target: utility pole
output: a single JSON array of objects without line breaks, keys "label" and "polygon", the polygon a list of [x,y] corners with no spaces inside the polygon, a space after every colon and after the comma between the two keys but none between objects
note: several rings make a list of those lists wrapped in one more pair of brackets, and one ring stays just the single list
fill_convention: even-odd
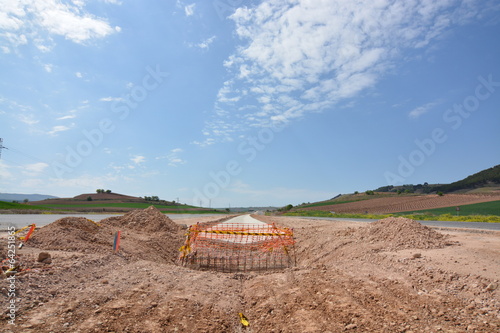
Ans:
[{"label": "utility pole", "polygon": [[1,155],[2,149],[8,149],[7,147],[3,146],[3,138],[0,138],[0,157],[1,159]]}]

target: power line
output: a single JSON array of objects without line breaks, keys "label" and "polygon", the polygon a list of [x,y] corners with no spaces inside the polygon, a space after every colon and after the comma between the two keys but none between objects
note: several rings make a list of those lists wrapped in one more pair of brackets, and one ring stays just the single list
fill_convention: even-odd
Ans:
[{"label": "power line", "polygon": [[3,146],[3,138],[0,138],[0,159],[1,157],[2,149],[8,149],[7,147]]}]

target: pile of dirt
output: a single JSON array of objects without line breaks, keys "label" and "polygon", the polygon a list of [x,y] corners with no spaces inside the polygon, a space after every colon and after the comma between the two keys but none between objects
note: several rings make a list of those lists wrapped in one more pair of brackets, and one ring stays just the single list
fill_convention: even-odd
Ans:
[{"label": "pile of dirt", "polygon": [[414,248],[423,249],[442,248],[450,244],[446,239],[446,235],[441,234],[425,226],[414,220],[401,217],[390,217],[370,223],[366,228],[357,229],[355,233],[358,239],[372,244],[376,243],[386,250],[398,250]]},{"label": "pile of dirt", "polygon": [[174,222],[167,216],[153,206],[151,206],[143,210],[134,210],[122,216],[112,217],[105,219],[100,222],[104,225],[111,225],[120,228],[127,228],[144,232],[177,232],[180,230],[180,226]]},{"label": "pile of dirt", "polygon": [[115,235],[117,231],[121,231],[121,237],[119,253],[123,256],[133,260],[147,260],[172,263],[177,259],[179,247],[183,244],[184,236],[181,227],[152,206],[143,210],[135,210],[122,216],[111,217],[103,220],[98,224],[88,219],[81,217],[65,217],[43,227],[33,235],[29,242],[30,246],[45,250],[53,250],[74,251],[98,254],[112,254]]},{"label": "pile of dirt", "polygon": [[65,217],[41,228],[33,234],[29,241],[29,245],[43,249],[50,250],[80,251],[85,252],[101,252],[105,249],[109,250],[112,246],[114,240],[110,236],[111,230],[103,230],[99,225],[92,221],[83,217]]}]

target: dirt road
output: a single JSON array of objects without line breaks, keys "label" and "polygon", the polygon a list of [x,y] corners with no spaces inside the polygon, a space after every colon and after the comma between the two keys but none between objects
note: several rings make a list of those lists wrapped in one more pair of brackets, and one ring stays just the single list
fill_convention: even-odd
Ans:
[{"label": "dirt road", "polygon": [[[85,232],[79,229],[64,235],[61,227],[49,230],[55,236],[79,236],[68,243],[51,241],[43,238],[42,227],[37,240],[17,252],[25,270],[16,276],[16,312],[15,325],[8,325],[8,282],[3,276],[0,297],[3,316],[0,330],[6,332],[404,332],[495,332],[500,330],[500,232],[447,231],[447,236],[411,221],[381,221],[369,224],[341,221],[337,222],[278,217],[257,217],[295,230],[297,266],[280,272],[231,274],[192,270],[175,264],[177,254],[174,250],[183,239],[183,230],[150,211],[146,216],[139,214],[125,222],[121,220],[103,221],[100,228],[89,227]],[[111,252],[113,232],[118,228],[123,231],[122,250],[118,255]],[[39,252],[51,253],[51,264],[37,263]],[[238,313],[243,313],[250,322],[249,328],[242,325]],[[190,224],[201,220],[184,220],[178,222]]]}]

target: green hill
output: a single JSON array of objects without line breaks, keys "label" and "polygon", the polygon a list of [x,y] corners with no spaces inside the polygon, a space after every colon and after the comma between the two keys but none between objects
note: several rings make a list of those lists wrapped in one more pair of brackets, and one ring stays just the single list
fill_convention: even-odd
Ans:
[{"label": "green hill", "polygon": [[498,165],[493,167],[479,172],[469,176],[463,179],[449,184],[439,185],[434,187],[434,191],[440,191],[446,193],[467,190],[477,189],[477,188],[495,185],[500,185],[500,165]]}]

